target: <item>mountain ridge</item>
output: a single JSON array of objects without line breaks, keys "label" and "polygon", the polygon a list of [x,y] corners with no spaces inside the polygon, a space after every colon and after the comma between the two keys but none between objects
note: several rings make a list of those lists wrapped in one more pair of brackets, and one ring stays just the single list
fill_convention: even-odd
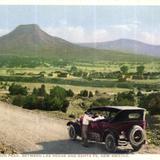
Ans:
[{"label": "mountain ridge", "polygon": [[116,50],[123,52],[138,54],[154,56],[160,56],[160,45],[155,45],[147,43],[138,40],[126,39],[122,39],[124,38],[110,41],[99,42],[91,43],[79,43],[79,45],[85,47],[89,47],[99,49],[107,49],[115,51],[118,51]]},{"label": "mountain ridge", "polygon": [[115,51],[100,49],[102,50],[86,47],[81,47],[80,45],[69,42],[61,38],[52,36],[47,33],[41,29],[38,25],[34,24],[29,24],[27,25],[21,25],[17,26],[14,30],[7,34],[1,37],[0,38],[0,55],[9,55],[37,57],[50,58],[69,60],[73,61],[74,60],[75,60],[82,61],[80,60],[89,61],[137,61],[142,60],[140,61],[154,59],[153,57],[149,57],[138,55],[132,55],[128,53],[124,53],[120,51]]}]

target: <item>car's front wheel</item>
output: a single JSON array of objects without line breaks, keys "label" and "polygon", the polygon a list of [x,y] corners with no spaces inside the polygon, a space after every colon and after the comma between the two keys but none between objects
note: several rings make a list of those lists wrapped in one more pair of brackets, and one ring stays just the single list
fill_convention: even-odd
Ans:
[{"label": "car's front wheel", "polygon": [[70,125],[68,130],[69,136],[71,140],[76,140],[77,136],[75,128],[73,125]]},{"label": "car's front wheel", "polygon": [[105,140],[105,147],[108,153],[109,152],[114,153],[115,152],[117,148],[116,141],[116,136],[115,138],[114,134],[110,133],[106,135]]}]

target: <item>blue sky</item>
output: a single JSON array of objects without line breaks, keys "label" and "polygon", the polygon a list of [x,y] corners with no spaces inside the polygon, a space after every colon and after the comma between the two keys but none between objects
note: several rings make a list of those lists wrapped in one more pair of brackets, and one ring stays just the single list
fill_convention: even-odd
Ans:
[{"label": "blue sky", "polygon": [[156,44],[160,44],[160,6],[30,6],[25,6],[0,6],[0,35],[3,35],[14,29],[17,26],[21,24],[29,24],[34,23],[38,24],[41,28],[53,36],[57,36],[63,38],[72,42],[90,42],[99,41],[97,42],[113,40],[123,38],[136,39],[148,43]]}]

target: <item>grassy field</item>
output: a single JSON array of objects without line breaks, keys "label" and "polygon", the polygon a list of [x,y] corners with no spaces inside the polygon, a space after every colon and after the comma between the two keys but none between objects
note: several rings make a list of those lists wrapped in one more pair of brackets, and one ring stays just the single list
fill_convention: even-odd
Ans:
[{"label": "grassy field", "polygon": [[159,62],[141,63],[117,63],[105,62],[103,63],[93,63],[95,64],[87,63],[76,63],[75,65],[79,68],[86,71],[91,71],[93,70],[101,72],[111,72],[118,71],[120,70],[120,66],[125,65],[127,65],[129,68],[129,72],[136,72],[136,67],[139,65],[144,65],[145,67],[145,72],[158,72],[160,69],[160,64]]},{"label": "grassy field", "polygon": [[[46,86],[47,91],[49,91],[53,86],[58,85],[63,87],[66,89],[72,89],[75,93],[79,93],[81,89],[82,90],[86,89],[89,91],[95,92],[97,90],[102,93],[105,92],[111,94],[112,94],[129,90],[134,88],[135,87],[147,87],[150,85],[158,86],[155,88],[159,88],[160,84],[160,79],[152,79],[134,80],[130,80],[126,82],[118,82],[118,79],[94,79],[89,81],[80,77],[75,77],[71,75],[69,75],[65,78],[59,78],[56,73],[53,72],[57,71],[61,71],[62,72],[68,70],[73,66],[75,66],[80,70],[84,71],[85,72],[90,72],[94,71],[99,72],[109,72],[120,71],[120,67],[123,65],[127,65],[129,67],[129,71],[127,72],[136,72],[136,67],[139,65],[144,65],[145,67],[145,72],[159,72],[160,70],[160,65],[159,61],[151,62],[128,62],[124,63],[118,62],[113,62],[106,61],[102,62],[96,62],[92,63],[82,62],[74,62],[65,66],[61,67],[56,67],[50,66],[47,67],[41,66],[33,68],[25,68],[17,67],[13,68],[1,67],[0,70],[0,77],[2,77],[1,81],[3,81],[3,77],[7,76],[5,82],[10,82],[8,83],[15,82],[21,84],[24,86],[26,86],[31,90],[35,87],[40,87],[40,86],[43,82]],[[36,79],[37,78],[31,80],[31,78],[35,75],[30,75],[30,73],[37,75],[41,72],[44,72],[45,79],[44,80]],[[13,70],[14,74],[9,73],[8,70]],[[54,74],[52,76],[48,76],[49,72]],[[24,75],[22,74],[25,73]]]},{"label": "grassy field", "polygon": [[101,62],[93,63],[81,63],[75,62],[71,64],[68,64],[67,66],[60,68],[62,67],[57,67],[53,66],[47,67],[42,66],[33,68],[24,68],[18,67],[13,68],[1,67],[0,70],[0,75],[8,75],[7,70],[10,69],[14,70],[15,73],[25,73],[23,72],[29,73],[31,72],[35,74],[39,74],[38,73],[43,71],[47,73],[53,72],[57,70],[63,71],[65,70],[69,70],[73,65],[77,67],[79,69],[83,71],[88,71],[88,72],[92,71],[101,72],[109,72],[120,71],[120,67],[123,65],[127,65],[129,68],[129,72],[136,72],[136,67],[139,65],[144,65],[145,69],[145,72],[159,72],[160,70],[160,62],[140,63],[122,63],[114,62],[116,63],[107,62],[99,63]]},{"label": "grassy field", "polygon": [[[74,62],[73,65],[69,64],[63,67],[41,67],[43,66],[32,68],[20,68],[22,67],[14,68],[10,68],[4,67],[0,68],[0,73],[1,81],[10,82],[16,82],[28,87],[31,91],[34,87],[39,87],[43,82],[46,86],[46,89],[49,91],[52,86],[58,85],[63,87],[66,89],[72,89],[75,93],[79,93],[81,89],[82,90],[86,89],[89,91],[95,92],[97,90],[100,92],[105,92],[111,94],[129,90],[134,88],[137,87],[147,88],[153,85],[154,85],[154,88],[159,89],[160,87],[160,79],[153,79],[133,80],[129,80],[126,82],[118,82],[118,79],[94,79],[89,81],[80,77],[75,77],[69,74],[66,78],[62,78],[58,77],[56,73],[53,72],[58,71],[64,72],[62,71],[70,70],[71,66],[74,65],[80,70],[87,72],[95,71],[108,72],[119,71],[121,66],[126,64],[129,68],[129,72],[136,72],[136,67],[142,63],[124,63],[112,62],[114,63],[108,62],[86,63]],[[159,72],[160,70],[160,65],[159,61],[154,63],[150,62],[151,63],[143,63],[145,67],[145,72]],[[45,79],[44,80],[38,79],[31,75],[29,74],[31,73],[36,75],[37,73],[37,76],[40,72],[44,72]],[[13,70],[15,74],[12,74],[7,70]],[[54,74],[52,76],[48,76],[49,72]],[[5,79],[3,81],[3,75]],[[25,73],[24,75],[22,74]]]},{"label": "grassy field", "polygon": [[160,79],[146,79],[148,80],[142,79],[144,80],[130,80],[130,82],[134,82],[138,84],[160,84]]}]

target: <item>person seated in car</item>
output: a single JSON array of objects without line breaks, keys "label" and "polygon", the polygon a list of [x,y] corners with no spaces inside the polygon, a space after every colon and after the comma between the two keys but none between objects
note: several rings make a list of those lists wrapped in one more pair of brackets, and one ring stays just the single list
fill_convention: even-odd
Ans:
[{"label": "person seated in car", "polygon": [[98,112],[94,113],[92,118],[94,118],[93,122],[94,121],[105,119],[105,117],[100,113],[96,113]]}]

